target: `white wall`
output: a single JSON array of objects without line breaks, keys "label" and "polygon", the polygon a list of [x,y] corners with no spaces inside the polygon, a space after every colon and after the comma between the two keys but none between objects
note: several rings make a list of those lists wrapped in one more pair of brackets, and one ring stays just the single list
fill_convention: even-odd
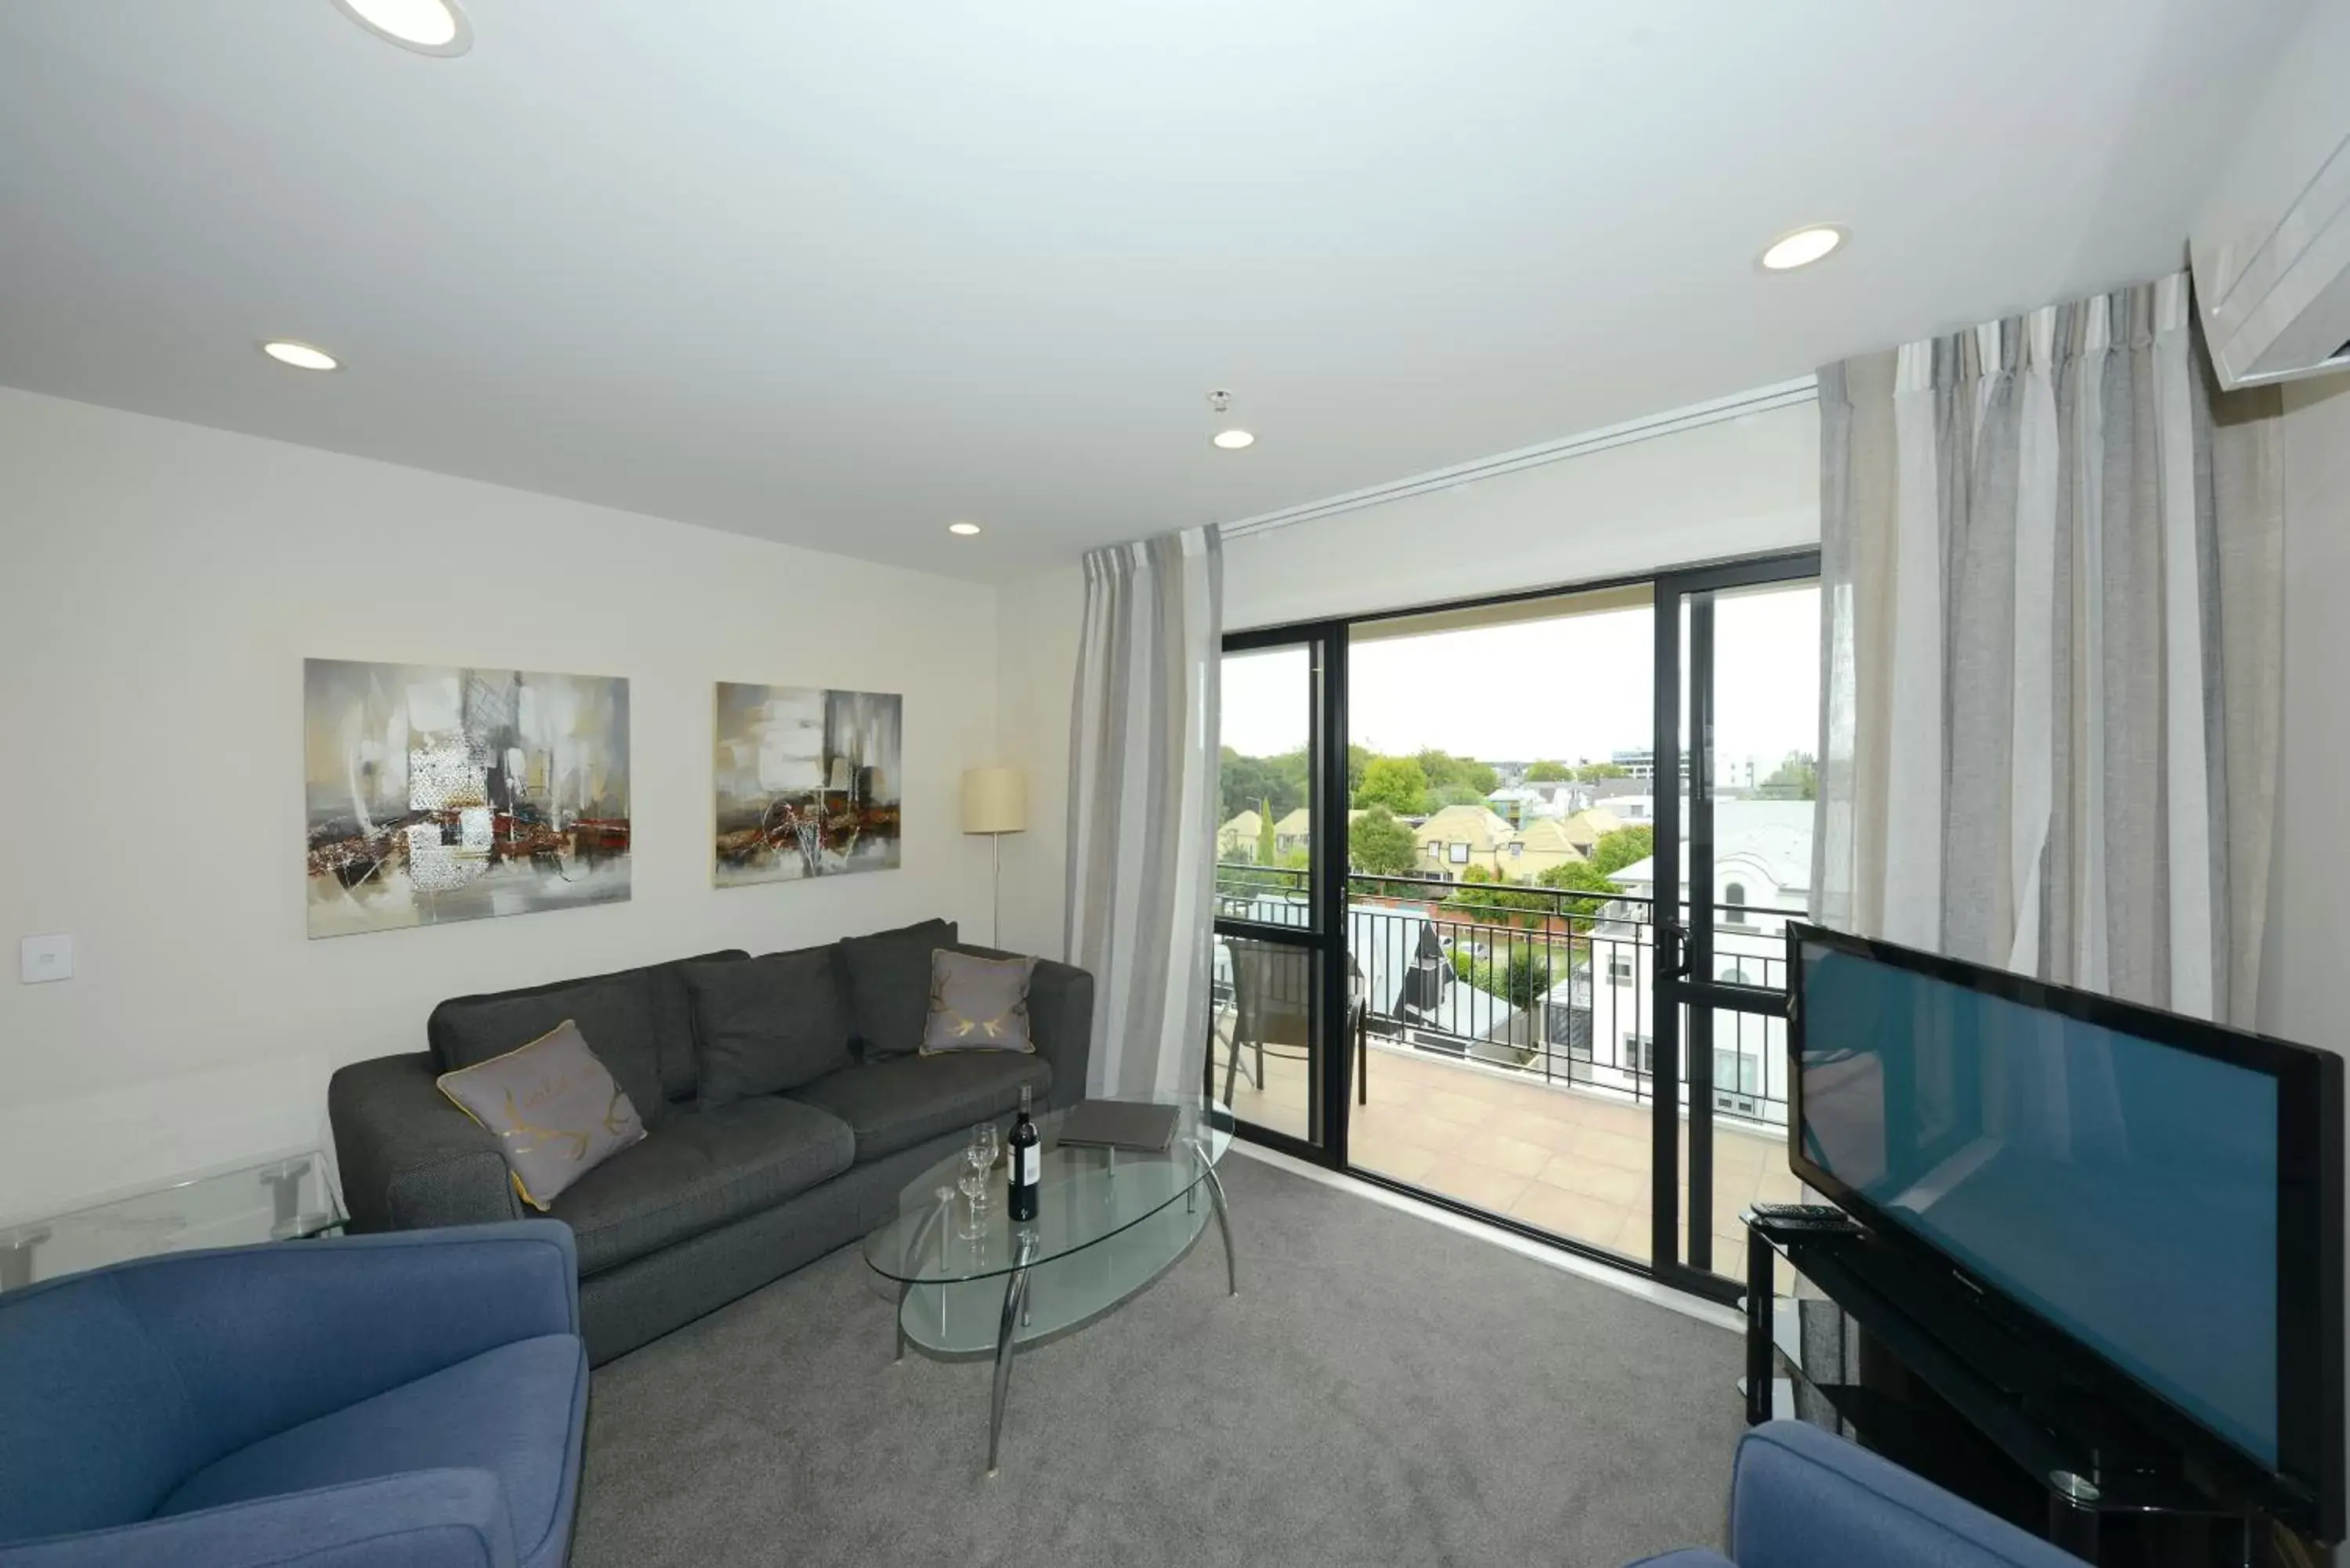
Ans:
[{"label": "white wall", "polygon": [[[993,589],[421,472],[0,389],[0,937],[70,930],[79,940],[78,978],[36,986],[0,974],[0,1216],[321,1137],[326,1078],[339,1063],[421,1047],[425,1013],[438,998],[737,945],[761,951],[941,913],[984,929],[988,846],[957,828],[958,771],[996,749]],[[306,655],[626,675],[631,680],[633,898],[624,904],[316,940],[305,940],[300,705]],[[712,685],[721,678],[902,691],[907,731],[904,868],[811,883],[713,890],[709,868]]]},{"label": "white wall", "polygon": [[1004,843],[1002,946],[1058,959],[1065,956],[1068,771],[1073,689],[1084,602],[1083,569],[1074,566],[1003,587],[999,591],[999,730],[1002,757],[1026,769],[1029,779],[1029,829]]},{"label": "white wall", "polygon": [[[1622,576],[1710,559],[1816,545],[1818,540],[1817,406],[1804,403],[1228,541],[1225,569],[1225,627],[1237,629]],[[1083,603],[1082,572],[1072,566],[1003,588],[999,652],[1003,754],[1030,770],[1032,829],[1004,846],[1004,925],[1006,944],[1058,955],[1065,929],[1066,818],[1070,703]]]},{"label": "white wall", "polygon": [[1415,606],[1550,586],[1585,583],[1727,556],[1814,545],[1819,541],[1817,404],[1807,402],[1593,452],[1361,510],[1241,536],[1227,545],[1225,623],[1231,630]]}]

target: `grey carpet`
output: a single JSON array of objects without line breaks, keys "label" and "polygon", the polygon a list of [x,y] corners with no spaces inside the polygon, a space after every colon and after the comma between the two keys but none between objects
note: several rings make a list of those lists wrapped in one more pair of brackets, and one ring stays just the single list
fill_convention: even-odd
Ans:
[{"label": "grey carpet", "polygon": [[1014,1372],[1000,1477],[983,1478],[990,1368],[891,1356],[891,1304],[851,1247],[598,1371],[573,1563],[578,1567],[757,1564],[1460,1564],[1601,1568],[1678,1544],[1720,1544],[1731,1449],[1741,1428],[1736,1336],[1414,1217],[1237,1155],[1224,1166],[1239,1253],[1241,1296],[1229,1298],[1213,1225],[1180,1265],[1106,1319],[1020,1356]]}]

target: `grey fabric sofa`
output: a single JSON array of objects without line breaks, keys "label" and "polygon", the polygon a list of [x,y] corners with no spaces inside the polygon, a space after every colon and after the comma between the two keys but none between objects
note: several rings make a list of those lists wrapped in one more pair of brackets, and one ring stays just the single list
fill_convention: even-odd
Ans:
[{"label": "grey fabric sofa", "polygon": [[329,1085],[329,1114],[351,1229],[362,1232],[520,1220],[535,1213],[517,1198],[494,1137],[443,1097],[433,1082],[438,1074],[518,1046],[570,1017],[638,1106],[649,1133],[556,1197],[549,1214],[571,1225],[578,1251],[582,1331],[591,1361],[606,1362],[858,1238],[890,1214],[897,1193],[927,1166],[954,1150],[972,1123],[1009,1115],[1024,1085],[1045,1108],[1083,1097],[1089,1055],[1094,981],[1086,971],[1045,960],[1036,962],[1028,1002],[1036,1052],[881,1056],[874,1038],[900,1033],[928,1010],[929,953],[937,947],[1004,957],[959,941],[951,922],[935,921],[830,944],[851,1038],[843,1066],[789,1090],[704,1105],[689,964],[744,961],[740,950],[440,1003],[427,1023],[427,1051],[355,1063],[336,1072]]}]

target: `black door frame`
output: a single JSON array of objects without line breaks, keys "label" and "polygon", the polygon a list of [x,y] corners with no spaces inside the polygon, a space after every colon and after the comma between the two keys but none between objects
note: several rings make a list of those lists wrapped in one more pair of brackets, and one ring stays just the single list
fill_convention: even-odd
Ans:
[{"label": "black door frame", "polygon": [[[1654,1274],[1662,1282],[1721,1300],[1736,1296],[1739,1286],[1712,1269],[1713,1013],[1716,1009],[1784,1017],[1784,995],[1765,988],[1726,984],[1714,977],[1713,598],[1720,592],[1817,579],[1820,552],[1813,550],[1657,574],[1655,606],[1655,701],[1652,767],[1654,837],[1651,970],[1652,1050],[1651,1250]],[[1681,1067],[1687,1058],[1688,1226],[1681,1227]],[[1681,865],[1683,772],[1687,772],[1689,867]],[[1680,625],[1687,607],[1690,647],[1684,669]],[[1688,871],[1689,904],[1685,923],[1678,892]],[[1689,1038],[1683,1050],[1681,1008],[1689,1007]],[[1686,757],[1680,742],[1685,711],[1690,742]]]},{"label": "black door frame", "polygon": [[[1347,1141],[1353,1056],[1342,1030],[1349,1013],[1347,843],[1344,831],[1316,827],[1309,847],[1310,929],[1217,917],[1215,932],[1311,950],[1318,956],[1307,1139],[1244,1121],[1239,1128],[1252,1142],[1709,1299],[1732,1303],[1742,1286],[1711,1270],[1711,1053],[1691,1053],[1691,1215],[1708,1220],[1693,1258],[1682,1258],[1679,1221],[1679,1002],[1688,1002],[1710,1037],[1710,1007],[1783,1014],[1783,997],[1767,989],[1725,985],[1712,979],[1711,922],[1692,921],[1685,956],[1704,961],[1700,980],[1670,974],[1684,955],[1674,896],[1679,882],[1679,717],[1690,678],[1712,667],[1711,599],[1691,600],[1693,649],[1685,671],[1681,659],[1679,607],[1689,596],[1818,576],[1820,552],[1806,548],[1225,633],[1222,651],[1234,653],[1304,645],[1312,663],[1313,707],[1308,736],[1309,801],[1315,824],[1343,824],[1348,819],[1347,651],[1354,626],[1635,587],[1652,589],[1655,628],[1654,798],[1657,930],[1651,954],[1652,1060],[1652,1262],[1546,1231],[1349,1163]],[[1691,795],[1704,806],[1692,810],[1690,861],[1711,866],[1713,844],[1710,795]],[[1692,754],[1704,752],[1696,738],[1711,729],[1711,680],[1691,716]],[[1703,889],[1704,909],[1711,915],[1711,880]]]},{"label": "black door frame", "polygon": [[[1302,646],[1309,657],[1311,704],[1307,742],[1309,768],[1307,799],[1311,823],[1307,882],[1307,929],[1216,916],[1214,933],[1302,950],[1316,955],[1309,1056],[1308,1136],[1302,1139],[1288,1132],[1243,1121],[1239,1127],[1250,1139],[1313,1163],[1343,1169],[1347,1122],[1347,1067],[1328,1065],[1333,1055],[1343,1056],[1344,1034],[1330,1023],[1347,1017],[1346,894],[1347,855],[1345,829],[1349,804],[1346,749],[1347,623],[1336,619],[1224,634],[1222,650],[1227,654]],[[1216,1053],[1211,1033],[1209,1065],[1212,1095]],[[1332,733],[1341,738],[1335,751],[1325,742]]]}]

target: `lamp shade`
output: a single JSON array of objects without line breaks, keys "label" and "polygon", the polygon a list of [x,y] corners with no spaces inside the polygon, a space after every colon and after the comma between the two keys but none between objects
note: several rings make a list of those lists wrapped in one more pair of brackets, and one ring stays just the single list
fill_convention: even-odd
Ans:
[{"label": "lamp shade", "polygon": [[971,834],[995,834],[1024,831],[1026,813],[1026,786],[1024,772],[1017,767],[993,766],[966,769],[962,775],[962,830]]}]

